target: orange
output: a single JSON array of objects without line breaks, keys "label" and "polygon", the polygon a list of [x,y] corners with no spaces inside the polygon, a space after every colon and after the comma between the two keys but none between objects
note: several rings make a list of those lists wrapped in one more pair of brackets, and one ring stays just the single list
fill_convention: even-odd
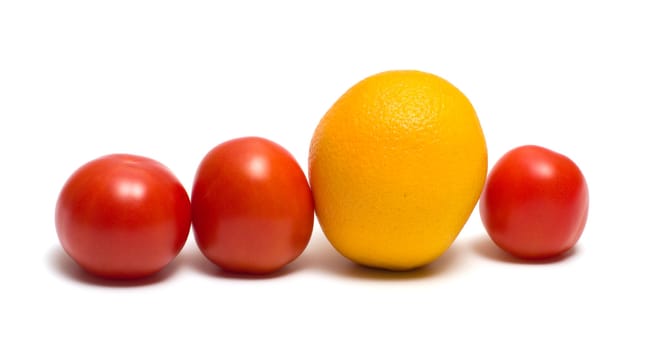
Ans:
[{"label": "orange", "polygon": [[487,168],[487,152],[484,136],[474,108],[464,94],[443,78],[422,71],[404,70],[379,73],[360,81],[341,96],[322,118],[314,133],[309,149],[309,175],[318,219],[324,234],[337,251],[358,264],[392,270],[407,270],[428,264],[444,253],[456,238],[476,205],[485,181]]}]

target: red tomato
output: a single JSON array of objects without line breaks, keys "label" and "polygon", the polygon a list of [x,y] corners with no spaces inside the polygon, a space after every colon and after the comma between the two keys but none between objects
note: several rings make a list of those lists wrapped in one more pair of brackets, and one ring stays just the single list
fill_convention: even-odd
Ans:
[{"label": "red tomato", "polygon": [[480,204],[480,214],[485,227],[492,240],[501,248],[517,257],[533,259],[547,258],[559,255],[573,247],[580,237],[586,223],[589,203],[587,185],[583,175],[575,163],[565,156],[542,147],[529,145],[516,148],[507,153],[496,163],[488,176]]},{"label": "red tomato", "polygon": [[192,193],[192,220],[197,244],[206,257],[224,270],[237,273],[262,274],[274,272],[298,257],[308,244],[312,232],[314,213],[312,194],[305,175],[294,158],[284,148],[273,142],[259,137],[247,137],[228,141],[217,146],[206,155],[199,166],[194,182]]},{"label": "red tomato", "polygon": [[123,279],[144,277],[155,273],[163,268],[179,253],[186,241],[190,228],[190,201],[185,188],[167,168],[154,160],[134,155],[116,154],[96,159],[84,165],[72,174],[61,191],[56,206],[56,229],[63,248],[81,267],[91,273],[102,277]]}]

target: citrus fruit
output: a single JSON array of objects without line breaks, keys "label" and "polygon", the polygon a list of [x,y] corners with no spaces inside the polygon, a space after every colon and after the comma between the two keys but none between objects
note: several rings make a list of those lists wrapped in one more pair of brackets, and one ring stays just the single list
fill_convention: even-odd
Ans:
[{"label": "citrus fruit", "polygon": [[408,270],[428,264],[444,253],[453,242],[467,221],[481,194],[487,171],[487,151],[482,129],[473,106],[463,93],[443,78],[421,71],[401,70],[383,72],[369,77],[354,85],[337,100],[320,121],[311,140],[309,155],[309,174],[318,220],[325,235],[336,250],[349,259],[361,265],[391,270]]}]

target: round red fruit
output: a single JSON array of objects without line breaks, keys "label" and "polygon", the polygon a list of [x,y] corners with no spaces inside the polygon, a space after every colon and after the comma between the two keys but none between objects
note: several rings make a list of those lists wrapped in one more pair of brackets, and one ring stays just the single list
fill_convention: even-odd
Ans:
[{"label": "round red fruit", "polygon": [[538,259],[549,258],[560,255],[572,248],[580,238],[587,219],[589,203],[588,187],[580,169],[572,160],[563,155],[539,146],[528,145],[516,148],[506,153],[494,166],[488,176],[480,202],[480,214],[485,227],[490,237],[499,247],[517,257],[528,259]]},{"label": "round red fruit", "polygon": [[61,244],[67,254],[85,270],[100,277],[119,279],[138,278],[152,275],[166,266],[179,253],[186,241],[190,228],[190,202],[186,190],[174,175],[162,164],[152,159],[128,154],[113,154],[93,160],[76,170],[67,181],[61,191],[56,204],[56,230]]},{"label": "round red fruit", "polygon": [[195,177],[192,193],[192,218],[195,239],[202,253],[211,261],[226,271],[251,274],[267,274],[278,270],[298,257],[309,243],[313,225],[314,209],[311,191],[303,171],[289,152],[279,145],[266,139],[257,137],[245,137],[224,142],[211,150],[204,158],[200,164]]}]

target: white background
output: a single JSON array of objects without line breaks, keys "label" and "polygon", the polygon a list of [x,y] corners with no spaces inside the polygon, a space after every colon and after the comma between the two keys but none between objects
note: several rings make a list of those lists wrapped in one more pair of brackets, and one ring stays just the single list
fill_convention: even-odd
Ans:
[{"label": "white background", "polygon": [[[663,76],[663,14],[657,1],[558,1],[543,5],[528,1],[389,2],[237,1],[243,5],[227,5],[220,1],[25,1],[0,2],[0,216],[2,244],[0,251],[0,349],[34,348],[117,349],[172,347],[186,349],[221,348],[449,348],[662,348],[663,309],[661,280],[663,231],[660,224]],[[306,170],[308,143],[318,120],[346,89],[366,76],[388,69],[419,69],[440,75],[459,87],[474,103],[487,137],[490,166],[508,149],[531,142],[562,152],[576,161],[584,172],[590,188],[590,212],[587,227],[573,254],[555,262],[530,264],[513,261],[492,246],[475,211],[449,252],[429,267],[409,273],[393,274],[356,267],[334,252],[317,226],[305,254],[281,273],[270,278],[231,278],[220,273],[201,257],[191,237],[181,255],[159,276],[141,283],[103,283],[82,273],[61,250],[54,228],[54,205],[62,184],[79,165],[104,154],[122,152],[141,154],[164,162],[189,189],[198,162],[211,147],[230,138],[251,135],[265,136],[287,147]]]}]

